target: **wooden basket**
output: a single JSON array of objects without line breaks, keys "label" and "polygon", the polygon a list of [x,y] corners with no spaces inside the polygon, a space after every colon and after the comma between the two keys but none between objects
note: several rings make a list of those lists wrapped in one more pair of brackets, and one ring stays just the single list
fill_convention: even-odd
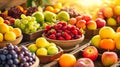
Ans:
[{"label": "wooden basket", "polygon": [[17,40],[11,41],[6,41],[0,42],[0,48],[1,48],[5,47],[7,43],[12,43],[13,45],[17,45],[22,41],[23,37],[23,35],[21,35],[21,36],[16,39]]},{"label": "wooden basket", "polygon": [[39,65],[40,61],[37,56],[36,58],[36,62],[31,66],[29,67],[41,67]]}]

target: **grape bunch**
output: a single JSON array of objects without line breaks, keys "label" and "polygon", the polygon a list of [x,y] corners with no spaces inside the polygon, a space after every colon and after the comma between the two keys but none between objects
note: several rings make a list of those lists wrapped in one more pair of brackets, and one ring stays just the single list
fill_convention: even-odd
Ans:
[{"label": "grape bunch", "polygon": [[8,11],[8,16],[10,16],[14,18],[20,18],[21,14],[24,14],[19,8],[15,7],[11,7]]},{"label": "grape bunch", "polygon": [[16,27],[19,27],[22,31],[22,32],[27,34],[35,32],[39,29],[40,29],[40,24],[38,23],[37,22],[35,18],[36,17],[29,16],[25,16],[23,13],[21,16],[21,19],[16,19],[14,23],[15,28]]},{"label": "grape bunch", "polygon": [[38,11],[38,8],[36,7],[30,7],[27,9],[26,16],[31,16],[34,12]]},{"label": "grape bunch", "polygon": [[65,11],[68,12],[71,18],[74,17],[80,16],[80,13],[74,8],[63,8],[65,9],[61,9],[61,11]]},{"label": "grape bunch", "polygon": [[0,49],[0,67],[29,67],[33,64],[35,63],[36,59],[36,57],[34,53],[29,52],[29,51],[25,46],[21,46],[21,50],[19,47],[15,46],[14,46],[10,43],[6,44],[7,46],[2,49]]}]

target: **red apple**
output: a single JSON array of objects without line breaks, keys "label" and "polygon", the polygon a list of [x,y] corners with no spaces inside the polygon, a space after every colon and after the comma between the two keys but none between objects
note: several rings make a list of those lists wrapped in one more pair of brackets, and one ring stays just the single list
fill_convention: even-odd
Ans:
[{"label": "red apple", "polygon": [[120,22],[120,16],[117,16],[117,19],[116,19],[119,24]]},{"label": "red apple", "polygon": [[82,20],[85,20],[87,25],[89,22],[88,21],[92,20],[92,16],[87,14],[83,14],[82,16],[81,14]]},{"label": "red apple", "polygon": [[96,47],[94,46],[90,46],[86,47],[83,51],[83,57],[88,58],[89,58],[94,61],[97,59],[98,55],[98,51]]},{"label": "red apple", "polygon": [[104,52],[102,55],[101,60],[104,66],[109,66],[114,64],[118,61],[118,57],[116,53],[114,52]]},{"label": "red apple", "polygon": [[82,58],[78,59],[78,60],[75,65],[74,67],[94,67],[94,64],[92,60],[88,58]]},{"label": "red apple", "polygon": [[9,24],[11,23],[7,20],[4,20],[4,23]]},{"label": "red apple", "polygon": [[78,20],[80,21],[76,22],[76,26],[79,28],[85,29],[86,27],[86,21],[84,20]]},{"label": "red apple", "polygon": [[100,28],[106,25],[106,21],[105,20],[101,18],[97,18],[95,21],[97,25],[97,28]]}]

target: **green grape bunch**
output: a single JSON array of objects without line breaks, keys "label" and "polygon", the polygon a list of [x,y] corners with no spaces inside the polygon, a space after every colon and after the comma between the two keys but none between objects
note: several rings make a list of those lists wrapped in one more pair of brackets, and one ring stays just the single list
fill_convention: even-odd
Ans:
[{"label": "green grape bunch", "polygon": [[40,24],[38,23],[37,22],[35,17],[29,16],[25,16],[23,13],[21,16],[21,19],[16,19],[14,25],[14,26],[19,28],[23,31],[22,32],[27,34],[36,32],[37,31],[40,29]]}]

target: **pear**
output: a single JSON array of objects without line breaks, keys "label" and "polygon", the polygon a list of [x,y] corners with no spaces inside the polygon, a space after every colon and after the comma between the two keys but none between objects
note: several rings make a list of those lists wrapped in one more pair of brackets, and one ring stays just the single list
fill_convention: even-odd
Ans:
[{"label": "pear", "polygon": [[56,20],[56,14],[49,11],[45,11],[44,13],[45,21],[48,22],[55,22]]}]

